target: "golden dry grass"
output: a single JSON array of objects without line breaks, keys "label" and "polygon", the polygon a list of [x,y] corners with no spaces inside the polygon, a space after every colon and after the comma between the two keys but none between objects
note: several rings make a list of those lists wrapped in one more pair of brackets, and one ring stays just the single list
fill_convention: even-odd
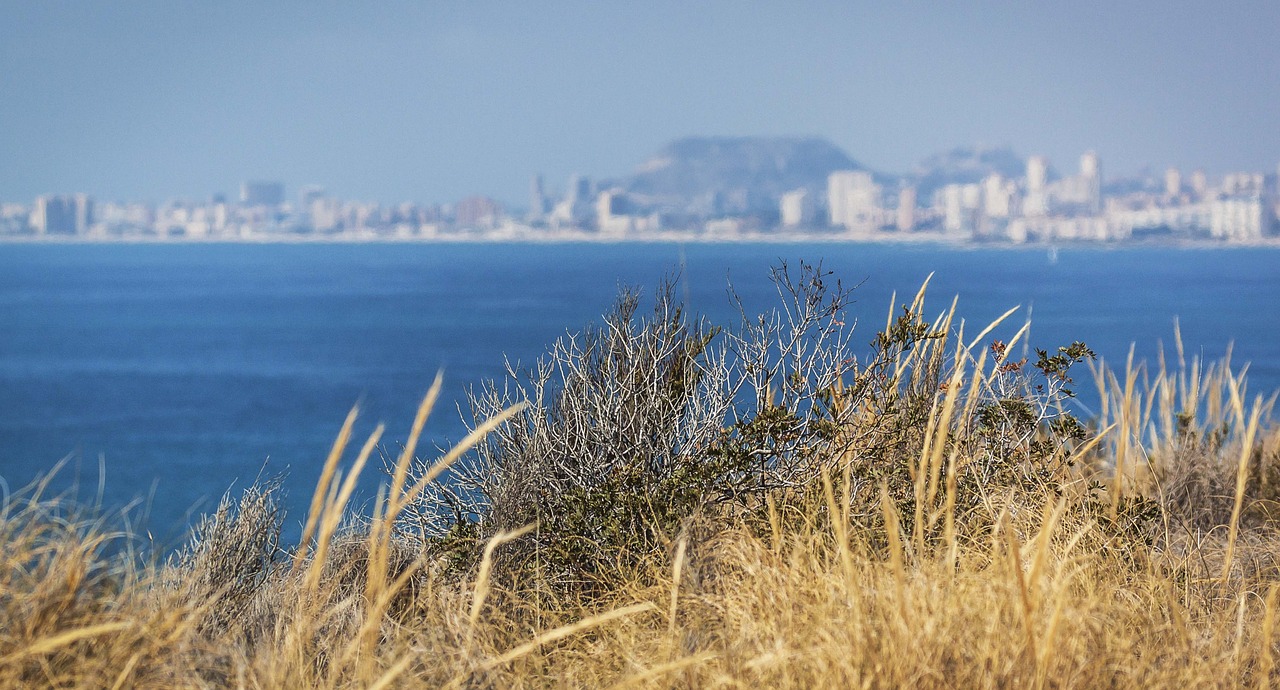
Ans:
[{"label": "golden dry grass", "polygon": [[[355,520],[347,506],[355,480],[378,442],[379,429],[344,467],[354,414],[343,427],[317,486],[302,543],[267,564],[207,546],[187,560],[147,564],[104,547],[125,540],[35,491],[0,514],[0,687],[176,688],[622,687],[1083,688],[1110,687],[1269,687],[1279,679],[1275,627],[1280,595],[1280,538],[1269,510],[1280,438],[1269,417],[1275,399],[1247,398],[1243,375],[1222,364],[1180,363],[1170,372],[1161,362],[1149,376],[1132,361],[1119,373],[1099,364],[1095,379],[1105,402],[1094,441],[1075,448],[1079,462],[1033,504],[990,486],[986,532],[958,532],[953,500],[936,513],[901,516],[883,487],[875,487],[885,531],[875,538],[850,527],[851,483],[824,476],[820,502],[773,508],[767,526],[725,518],[705,538],[673,535],[668,555],[587,598],[541,587],[535,575],[494,577],[495,555],[522,532],[502,532],[488,541],[478,567],[461,578],[396,537],[395,523],[409,501],[486,431],[482,427],[412,483],[408,469],[419,433],[440,389],[436,381],[371,516]],[[973,346],[960,349],[912,461],[917,506],[932,506],[954,489],[944,477],[970,459],[943,451],[973,413],[964,392],[994,384],[1004,360]],[[1162,506],[1153,530],[1126,533],[1075,509],[1073,486],[1098,478],[1116,511],[1125,496],[1146,496]],[[266,504],[245,499],[233,520],[250,521]],[[943,539],[926,539],[920,525],[945,525]],[[253,525],[241,525],[237,544],[253,542]],[[941,357],[942,344],[907,356]]]}]

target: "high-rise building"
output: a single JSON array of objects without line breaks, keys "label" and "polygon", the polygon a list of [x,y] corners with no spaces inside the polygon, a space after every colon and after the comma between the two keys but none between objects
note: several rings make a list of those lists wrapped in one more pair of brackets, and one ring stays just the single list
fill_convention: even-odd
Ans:
[{"label": "high-rise building", "polygon": [[243,206],[265,206],[272,207],[281,205],[284,201],[284,184],[279,182],[247,181],[241,184],[240,201]]},{"label": "high-rise building", "polygon": [[1182,178],[1181,173],[1177,168],[1171,167],[1165,171],[1164,177],[1165,195],[1167,199],[1175,199],[1181,195],[1182,191]]},{"label": "high-rise building", "polygon": [[576,174],[570,176],[564,198],[551,209],[549,220],[554,224],[563,223],[580,224],[588,221],[594,213],[592,206],[594,198],[590,179]]},{"label": "high-rise building", "polygon": [[578,204],[586,202],[590,202],[593,196],[591,188],[591,182],[589,178],[576,174],[570,176],[568,187],[565,198],[572,204]]},{"label": "high-rise building", "polygon": [[988,218],[995,218],[1004,219],[1010,217],[1013,211],[1013,191],[1002,176],[997,173],[993,173],[984,179],[982,183],[982,194],[983,198],[982,207],[984,216]]},{"label": "high-rise building", "polygon": [[229,218],[228,208],[224,198],[220,200],[215,200],[212,210],[211,227],[215,232],[220,233],[226,230]]},{"label": "high-rise building", "polygon": [[596,214],[597,228],[601,233],[611,235],[626,235],[632,228],[631,219],[627,202],[622,189],[614,188],[600,192],[596,201]]},{"label": "high-rise building", "polygon": [[874,181],[870,173],[863,171],[837,171],[830,174],[828,180],[828,202],[830,225],[850,228],[865,227],[873,222],[875,214],[879,210],[881,189]]},{"label": "high-rise building", "polygon": [[1028,191],[1042,191],[1045,187],[1047,183],[1047,162],[1045,158],[1041,156],[1033,156],[1028,159],[1026,170]]},{"label": "high-rise building", "polygon": [[1100,213],[1102,208],[1101,193],[1102,173],[1100,160],[1097,154],[1091,150],[1082,155],[1080,163],[1081,184],[1086,206],[1091,213],[1095,214]]},{"label": "high-rise building", "polygon": [[1047,181],[1047,161],[1041,156],[1032,156],[1027,160],[1026,175],[1027,192],[1024,200],[1023,209],[1024,215],[1031,216],[1042,216],[1048,214]]},{"label": "high-rise building", "polygon": [[972,234],[975,229],[975,222],[982,200],[982,186],[975,184],[950,184],[943,187],[936,198],[941,211],[944,232],[950,235],[963,235]]},{"label": "high-rise building", "polygon": [[813,205],[810,194],[804,189],[796,189],[783,194],[780,203],[780,213],[781,223],[784,227],[793,228],[809,224],[813,219]]},{"label": "high-rise building", "polygon": [[87,233],[94,220],[94,203],[92,198],[87,195],[82,193],[75,194],[73,200],[75,219],[74,225],[76,234],[82,235]]},{"label": "high-rise building", "polygon": [[916,218],[917,192],[916,187],[908,186],[901,189],[898,196],[898,205],[896,217],[896,227],[903,232],[910,232],[915,228]]},{"label": "high-rise building", "polygon": [[75,198],[64,196],[45,196],[37,197],[30,218],[30,224],[36,233],[41,235],[50,234],[62,234],[69,235],[77,233],[78,209]]},{"label": "high-rise building", "polygon": [[1203,170],[1196,170],[1192,173],[1190,186],[1197,199],[1202,199],[1207,195],[1208,187],[1206,175]]},{"label": "high-rise building", "polygon": [[458,202],[455,210],[456,222],[460,227],[470,229],[490,229],[496,226],[502,215],[502,207],[495,201],[486,197],[474,196]]},{"label": "high-rise building", "polygon": [[321,196],[312,198],[306,209],[312,229],[317,232],[333,232],[341,229],[344,222],[342,206],[337,199]]},{"label": "high-rise building", "polygon": [[539,173],[532,176],[530,185],[529,216],[529,220],[541,220],[549,210],[548,206],[548,202],[543,183],[543,178]]},{"label": "high-rise building", "polygon": [[1093,151],[1088,151],[1081,155],[1080,164],[1080,171],[1082,176],[1089,178],[1096,178],[1101,176],[1101,166],[1099,156]]}]

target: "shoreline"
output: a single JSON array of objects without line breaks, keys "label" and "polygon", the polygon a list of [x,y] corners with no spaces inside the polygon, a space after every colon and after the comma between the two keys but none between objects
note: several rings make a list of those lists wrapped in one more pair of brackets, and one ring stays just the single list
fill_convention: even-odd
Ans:
[{"label": "shoreline", "polygon": [[713,237],[689,233],[666,233],[627,237],[603,236],[592,232],[571,235],[543,236],[528,234],[495,234],[487,236],[409,236],[343,235],[327,236],[276,234],[242,237],[207,237],[203,238],[138,236],[103,237],[59,236],[0,236],[0,245],[288,245],[430,244],[451,245],[465,244],[492,245],[506,244],[565,245],[687,244],[700,245],[766,244],[773,245],[817,244],[922,247],[944,249],[1008,249],[1012,250],[1093,249],[1182,249],[1186,250],[1261,249],[1280,249],[1280,236],[1245,242],[1203,240],[1099,242],[1093,241],[1047,242],[1026,242],[972,241],[939,237],[865,236],[835,236],[825,233],[793,233],[782,236],[764,233],[746,234],[729,237]]}]

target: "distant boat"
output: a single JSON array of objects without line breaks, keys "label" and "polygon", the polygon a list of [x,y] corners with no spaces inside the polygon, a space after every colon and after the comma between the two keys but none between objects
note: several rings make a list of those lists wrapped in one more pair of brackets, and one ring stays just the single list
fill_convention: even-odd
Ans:
[{"label": "distant boat", "polygon": [[1055,246],[1050,246],[1048,250],[1048,261],[1050,265],[1056,265],[1058,262],[1058,248]]}]

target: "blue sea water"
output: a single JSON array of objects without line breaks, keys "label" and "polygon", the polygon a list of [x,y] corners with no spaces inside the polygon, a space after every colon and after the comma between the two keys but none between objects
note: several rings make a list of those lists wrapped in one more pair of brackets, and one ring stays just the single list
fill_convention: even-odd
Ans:
[{"label": "blue sea water", "polygon": [[959,294],[959,313],[971,324],[985,324],[1014,305],[1033,316],[1032,345],[1050,348],[1082,339],[1109,360],[1122,360],[1134,342],[1139,356],[1153,356],[1161,340],[1171,354],[1175,317],[1189,352],[1218,358],[1234,340],[1234,363],[1251,362],[1251,391],[1280,389],[1280,249],[1062,249],[1053,263],[1042,249],[978,249],[853,245],[433,245],[365,244],[0,245],[0,476],[12,490],[27,484],[65,457],[69,461],[50,485],[54,492],[79,484],[81,497],[93,498],[104,466],[103,503],[110,509],[141,498],[147,529],[163,541],[177,538],[195,513],[209,509],[223,492],[245,487],[257,478],[284,475],[291,530],[301,521],[321,464],[349,408],[360,403],[359,438],[383,420],[389,449],[405,437],[418,402],[440,368],[446,373],[444,400],[427,426],[429,443],[443,444],[462,435],[458,406],[466,387],[502,373],[503,356],[529,363],[557,336],[599,319],[623,284],[650,288],[683,265],[681,290],[693,309],[721,323],[732,323],[736,313],[725,292],[730,280],[752,312],[778,306],[767,272],[780,260],[820,261],[855,290],[861,342],[868,342],[885,318],[892,292],[908,299],[931,272],[929,312],[941,311]]}]

